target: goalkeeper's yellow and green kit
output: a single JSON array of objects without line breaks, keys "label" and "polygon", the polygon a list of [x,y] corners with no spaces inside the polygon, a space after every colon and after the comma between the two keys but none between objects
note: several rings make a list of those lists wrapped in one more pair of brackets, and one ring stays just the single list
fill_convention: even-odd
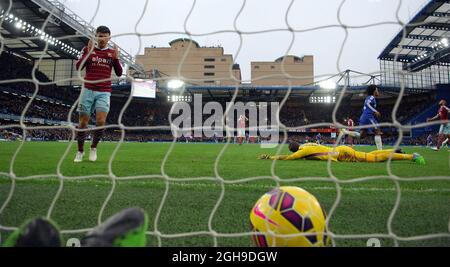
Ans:
[{"label": "goalkeeper's yellow and green kit", "polygon": [[350,147],[346,146],[339,146],[335,148],[318,145],[304,145],[300,147],[298,151],[290,155],[280,156],[270,156],[269,158],[273,160],[295,160],[299,159],[314,160],[320,160],[327,161],[331,157],[331,161],[352,162],[368,162],[372,163],[379,162],[384,162],[391,158],[394,160],[407,160],[411,161],[415,160],[415,154],[405,154],[395,153],[394,150],[379,150],[368,153],[357,151]]}]

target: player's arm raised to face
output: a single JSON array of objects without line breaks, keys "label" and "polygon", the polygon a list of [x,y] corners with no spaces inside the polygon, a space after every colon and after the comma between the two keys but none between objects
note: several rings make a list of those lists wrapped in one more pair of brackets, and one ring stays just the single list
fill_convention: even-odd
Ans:
[{"label": "player's arm raised to face", "polygon": [[82,53],[80,58],[76,63],[76,70],[84,69],[86,67],[87,59],[92,53],[93,49],[93,43],[90,39],[87,46],[83,48]]},{"label": "player's arm raised to face", "polygon": [[117,77],[121,77],[123,73],[123,69],[121,65],[119,60],[118,59],[114,61],[113,65],[115,73]]},{"label": "player's arm raised to face", "polygon": [[120,62],[120,53],[119,49],[117,45],[114,45],[113,63],[113,65],[116,76],[121,77],[123,73],[123,69]]}]

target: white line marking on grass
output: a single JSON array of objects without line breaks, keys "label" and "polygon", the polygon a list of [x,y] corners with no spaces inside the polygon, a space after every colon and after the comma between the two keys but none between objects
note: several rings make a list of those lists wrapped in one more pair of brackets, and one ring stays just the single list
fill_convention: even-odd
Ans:
[{"label": "white line marking on grass", "polygon": [[[188,189],[190,188],[196,190],[204,188],[210,189],[211,188],[218,188],[221,186],[213,181],[206,183],[199,181],[175,181],[177,182],[171,182],[171,186]],[[249,184],[248,182],[239,184],[226,184],[226,189],[254,189],[270,191],[276,184],[270,185],[270,181],[268,179],[266,184]],[[365,192],[397,192],[394,187],[388,188],[390,187],[350,187],[348,184],[342,187],[342,191]],[[330,191],[336,191],[336,187],[330,186],[308,186],[307,183],[314,183],[314,181],[307,181],[303,182],[299,182],[301,185],[295,182],[286,182],[281,185],[285,186],[296,185],[302,187],[307,190]],[[450,193],[450,188],[425,188],[421,189],[403,188],[400,191],[410,193]],[[67,184],[85,184],[106,185],[110,185],[111,181],[106,181],[102,179],[84,180],[85,179],[73,180],[67,179]],[[132,185],[162,185],[164,181],[152,179],[154,180],[119,180],[120,184],[129,183]],[[35,184],[39,184],[38,180],[34,180]],[[43,182],[48,179],[43,179],[39,182]]]},{"label": "white line marking on grass", "polygon": [[[342,190],[344,191],[367,192],[396,192],[396,189],[394,187],[390,188],[372,187],[343,187]],[[196,182],[192,183],[183,183],[178,182],[171,185],[177,187],[192,188],[196,189],[203,188],[211,188],[220,187],[220,185],[213,183],[215,182],[207,183]],[[271,190],[274,186],[267,185],[261,184],[226,184],[226,190],[232,188],[250,188],[267,190]],[[415,189],[402,188],[401,191],[411,193],[450,193],[450,188],[446,189],[439,188]],[[303,186],[305,189],[310,190],[336,191],[336,188],[331,186]],[[284,186],[295,185],[292,183],[287,183],[282,185]],[[147,184],[156,182],[152,181],[150,182],[142,182]]]}]

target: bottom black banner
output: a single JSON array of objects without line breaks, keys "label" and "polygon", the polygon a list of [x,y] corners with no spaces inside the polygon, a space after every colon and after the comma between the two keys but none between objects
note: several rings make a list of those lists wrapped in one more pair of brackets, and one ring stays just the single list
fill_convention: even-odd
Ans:
[{"label": "bottom black banner", "polygon": [[137,249],[91,248],[26,249],[12,249],[0,248],[0,262],[3,263],[9,259],[16,264],[24,260],[34,264],[41,263],[47,265],[54,263],[60,266],[78,264],[83,265],[96,263],[103,264],[122,264],[139,263],[145,266],[160,265],[239,265],[255,264],[288,266],[293,264],[300,266],[307,264],[311,266],[320,266],[326,264],[334,265],[339,264],[362,266],[370,264],[384,265],[397,262],[404,264],[425,262],[430,257],[426,254],[432,254],[433,260],[446,257],[447,249],[411,248],[329,248],[325,249],[301,248],[260,249],[242,248],[141,248]]}]

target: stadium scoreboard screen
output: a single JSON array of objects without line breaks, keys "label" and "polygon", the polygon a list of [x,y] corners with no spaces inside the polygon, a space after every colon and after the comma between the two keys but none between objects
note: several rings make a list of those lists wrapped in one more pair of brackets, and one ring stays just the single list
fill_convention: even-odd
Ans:
[{"label": "stadium scoreboard screen", "polygon": [[315,104],[333,103],[336,103],[336,96],[332,95],[314,95],[309,98],[309,102]]},{"label": "stadium scoreboard screen", "polygon": [[137,79],[132,82],[132,91],[133,97],[150,98],[156,98],[156,81],[152,80],[149,80]]}]

